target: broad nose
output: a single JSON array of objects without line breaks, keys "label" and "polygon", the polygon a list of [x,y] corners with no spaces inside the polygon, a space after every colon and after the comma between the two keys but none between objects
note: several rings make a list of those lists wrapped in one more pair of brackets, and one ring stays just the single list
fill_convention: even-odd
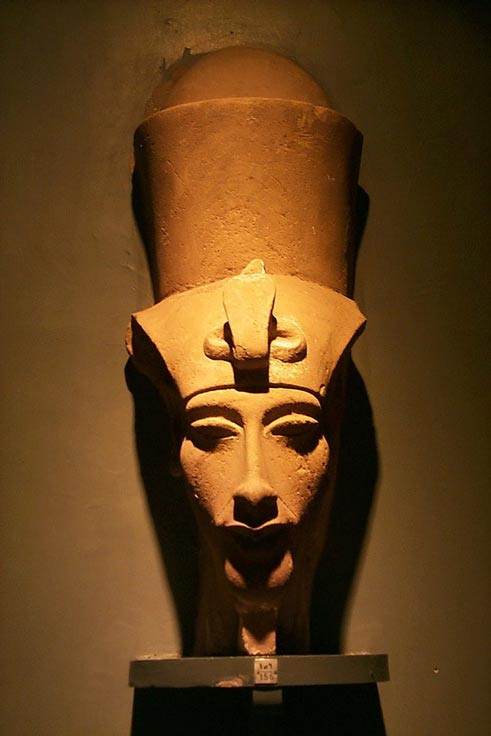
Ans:
[{"label": "broad nose", "polygon": [[234,520],[247,526],[254,529],[261,527],[264,524],[275,519],[278,515],[278,509],[277,498],[268,484],[259,482],[256,483],[248,481],[240,485],[234,497]]},{"label": "broad nose", "polygon": [[233,496],[234,506],[234,521],[255,529],[278,517],[278,499],[268,480],[265,464],[261,449],[261,437],[247,439],[245,449],[245,479],[237,488]]}]

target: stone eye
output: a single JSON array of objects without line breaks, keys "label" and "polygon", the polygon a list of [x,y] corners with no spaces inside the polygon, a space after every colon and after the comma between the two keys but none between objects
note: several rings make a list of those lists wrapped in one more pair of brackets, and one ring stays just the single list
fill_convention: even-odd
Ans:
[{"label": "stone eye", "polygon": [[320,427],[318,420],[313,417],[306,415],[294,414],[294,413],[279,418],[275,420],[269,425],[268,430],[271,435],[295,438],[296,437],[300,438],[305,436],[309,436],[320,431]]},{"label": "stone eye", "polygon": [[213,442],[236,436],[240,433],[240,427],[234,423],[224,418],[208,417],[191,422],[189,426],[191,439],[200,439],[204,441]]}]

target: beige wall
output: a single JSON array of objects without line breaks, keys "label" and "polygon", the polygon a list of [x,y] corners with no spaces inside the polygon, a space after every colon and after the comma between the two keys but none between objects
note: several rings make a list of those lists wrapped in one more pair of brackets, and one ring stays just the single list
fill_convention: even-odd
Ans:
[{"label": "beige wall", "polygon": [[366,135],[361,183],[370,196],[370,213],[358,263],[357,298],[370,324],[355,353],[373,408],[381,464],[376,499],[345,626],[346,650],[388,651],[393,681],[380,687],[388,736],[475,736],[487,734],[485,633],[489,592],[487,576],[489,503],[486,482],[489,475],[486,436],[488,414],[489,304],[487,273],[489,223],[489,56],[485,46],[484,12],[477,3],[314,0],[304,2],[163,0],[80,2],[16,2],[1,4],[4,51],[2,214],[2,531],[2,730],[12,736],[55,734],[62,736],[116,736],[129,733],[132,695],[126,684],[128,659],[140,653],[179,651],[179,638],[174,607],[148,515],[134,447],[132,400],[125,387],[123,337],[129,313],[152,301],[145,257],[132,217],[129,165],[132,134],[157,79],[163,56],[170,64],[188,47],[194,54],[234,43],[265,44],[295,56],[325,86],[335,108],[348,115]]}]

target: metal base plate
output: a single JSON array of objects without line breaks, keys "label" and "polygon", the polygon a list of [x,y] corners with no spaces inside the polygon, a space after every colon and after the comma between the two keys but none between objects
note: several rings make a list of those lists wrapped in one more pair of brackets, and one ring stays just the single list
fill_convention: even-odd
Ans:
[{"label": "metal base plate", "polygon": [[129,683],[133,688],[144,688],[243,687],[248,688],[274,688],[322,685],[357,684],[387,681],[389,677],[387,654],[348,654],[346,655],[299,655],[215,657],[159,658],[151,656],[135,660],[130,663]]}]

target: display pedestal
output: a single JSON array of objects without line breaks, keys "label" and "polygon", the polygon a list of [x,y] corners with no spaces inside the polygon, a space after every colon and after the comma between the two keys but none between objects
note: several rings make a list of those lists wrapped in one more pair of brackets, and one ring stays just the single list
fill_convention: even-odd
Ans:
[{"label": "display pedestal", "polygon": [[214,734],[237,736],[254,736],[282,734],[330,734],[383,736],[385,732],[376,683],[389,680],[387,655],[358,654],[354,655],[306,655],[259,657],[237,657],[167,658],[147,657],[133,661],[130,666],[130,683],[135,689],[132,736],[157,736],[168,734],[183,736]]}]

